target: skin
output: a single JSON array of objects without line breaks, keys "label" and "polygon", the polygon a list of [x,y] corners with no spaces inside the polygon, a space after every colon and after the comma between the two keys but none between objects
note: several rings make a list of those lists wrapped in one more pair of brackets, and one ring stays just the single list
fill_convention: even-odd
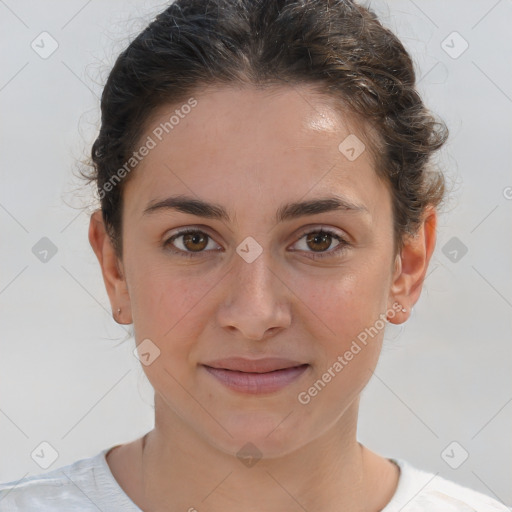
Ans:
[{"label": "skin", "polygon": [[[106,457],[114,476],[131,499],[143,510],[254,511],[312,510],[319,511],[350,510],[379,511],[389,502],[398,484],[399,470],[393,463],[358,443],[356,430],[360,395],[377,364],[383,340],[384,328],[307,404],[300,404],[296,396],[311,387],[350,347],[353,340],[399,303],[408,311],[395,313],[388,321],[398,324],[404,322],[418,299],[435,244],[436,211],[429,207],[417,235],[407,238],[401,254],[393,254],[393,222],[391,196],[387,185],[377,176],[369,149],[351,162],[337,148],[350,133],[364,137],[321,96],[307,87],[266,89],[221,87],[205,89],[194,96],[199,104],[142,160],[124,187],[122,259],[117,258],[98,210],[91,217],[89,239],[100,264],[113,311],[122,310],[116,321],[133,325],[137,344],[148,337],[161,352],[149,366],[141,366],[155,391],[155,428],[142,438],[113,448]],[[311,365],[301,377],[280,391],[264,395],[247,395],[228,389],[203,370],[200,363],[231,356],[253,357],[280,356]],[[367,208],[367,212],[332,211],[303,216],[276,224],[274,214],[283,203],[326,197],[335,194]],[[231,214],[231,221],[209,219],[169,209],[143,214],[150,202],[181,194],[221,205]],[[250,264],[238,255],[235,248],[249,235],[262,247],[262,254]],[[334,253],[339,243],[334,237],[308,243],[301,228],[316,233],[323,226],[350,242],[340,253]],[[252,468],[242,464],[236,454],[248,441],[257,447],[263,456]],[[178,107],[163,105],[147,123],[142,141]],[[186,243],[183,236],[164,246],[177,228],[194,227],[209,237]],[[171,253],[169,247],[193,253],[191,259]],[[310,255],[325,254],[325,258],[313,260]]]}]

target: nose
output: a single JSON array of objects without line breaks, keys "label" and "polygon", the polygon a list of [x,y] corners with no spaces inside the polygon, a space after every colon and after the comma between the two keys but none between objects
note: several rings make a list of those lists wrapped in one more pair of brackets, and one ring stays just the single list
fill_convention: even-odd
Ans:
[{"label": "nose", "polygon": [[269,251],[264,250],[257,259],[249,263],[237,254],[231,271],[225,279],[225,292],[217,314],[218,322],[223,328],[234,332],[238,331],[239,335],[247,339],[259,341],[289,326],[291,322],[290,303],[288,295],[290,291],[285,284],[285,280],[271,260]]}]

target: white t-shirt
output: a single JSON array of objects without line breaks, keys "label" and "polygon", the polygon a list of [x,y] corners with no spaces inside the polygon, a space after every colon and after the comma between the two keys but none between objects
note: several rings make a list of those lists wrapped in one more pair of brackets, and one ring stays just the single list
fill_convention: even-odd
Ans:
[{"label": "white t-shirt", "polygon": [[[0,512],[67,512],[71,511],[112,512],[141,512],[119,485],[111,472],[105,457],[110,448],[106,448],[93,457],[81,459],[73,463],[39,475],[33,475],[20,480],[0,483]],[[430,473],[417,469],[402,459],[389,459],[400,467],[401,471],[397,489],[392,499],[381,512],[508,512],[512,510],[490,497]]]}]

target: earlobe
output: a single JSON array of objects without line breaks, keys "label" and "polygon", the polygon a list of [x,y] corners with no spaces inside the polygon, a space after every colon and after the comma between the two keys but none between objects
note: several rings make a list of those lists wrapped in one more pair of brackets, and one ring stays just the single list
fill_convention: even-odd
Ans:
[{"label": "earlobe", "polygon": [[428,207],[425,212],[421,226],[415,234],[406,236],[402,249],[395,263],[395,270],[388,300],[388,308],[397,302],[408,312],[401,312],[389,321],[393,323],[401,323],[406,320],[408,314],[420,296],[430,260],[435,247],[436,238],[437,216],[434,207]]},{"label": "earlobe", "polygon": [[97,258],[100,265],[106,289],[111,305],[113,316],[117,323],[128,324],[132,323],[130,300],[122,264],[115,251],[110,237],[105,226],[101,209],[97,210],[91,215],[88,235],[90,244]]}]

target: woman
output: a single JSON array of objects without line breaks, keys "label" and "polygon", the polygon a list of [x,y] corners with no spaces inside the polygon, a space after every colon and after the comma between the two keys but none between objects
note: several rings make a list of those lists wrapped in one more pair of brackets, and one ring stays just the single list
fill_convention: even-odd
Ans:
[{"label": "woman", "polygon": [[415,468],[402,459],[386,459],[356,441],[359,398],[378,361],[386,323],[402,324],[419,298],[436,239],[437,209],[444,195],[443,176],[429,169],[429,157],[445,143],[448,129],[428,112],[416,90],[412,60],[398,39],[380,24],[375,15],[352,1],[216,0],[178,0],[161,13],[118,58],[101,95],[102,126],[92,149],[93,173],[102,207],[90,217],[89,241],[98,258],[116,322],[133,325],[139,357],[155,393],[155,428],[138,440],[105,449],[95,456],[45,474],[2,484],[0,510],[261,511],[305,510],[428,511],[508,510],[492,498]]}]

